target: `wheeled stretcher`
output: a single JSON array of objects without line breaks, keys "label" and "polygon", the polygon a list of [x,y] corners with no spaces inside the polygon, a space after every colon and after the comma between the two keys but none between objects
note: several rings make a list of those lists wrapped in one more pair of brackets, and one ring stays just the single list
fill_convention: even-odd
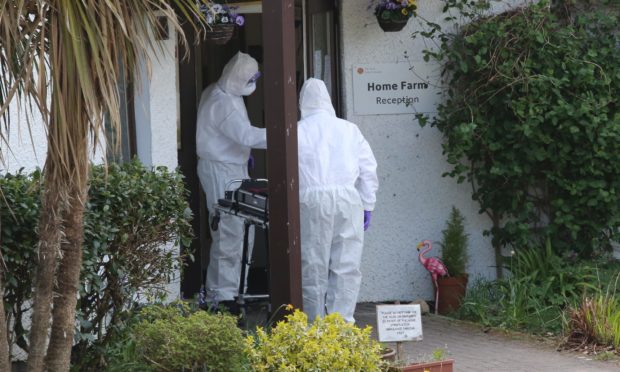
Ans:
[{"label": "wheeled stretcher", "polygon": [[269,274],[267,277],[267,293],[256,293],[248,294],[246,282],[250,268],[253,263],[249,248],[249,237],[251,225],[263,229],[265,233],[265,244],[267,259],[267,272],[269,272],[269,252],[268,231],[269,227],[267,185],[267,179],[244,179],[230,181],[227,185],[224,198],[219,200],[214,206],[215,213],[212,222],[212,229],[217,230],[221,213],[228,214],[243,219],[244,223],[244,233],[241,270],[238,293],[236,300],[243,320],[247,319],[247,307],[250,303],[261,302],[267,302],[267,317],[271,315]]}]

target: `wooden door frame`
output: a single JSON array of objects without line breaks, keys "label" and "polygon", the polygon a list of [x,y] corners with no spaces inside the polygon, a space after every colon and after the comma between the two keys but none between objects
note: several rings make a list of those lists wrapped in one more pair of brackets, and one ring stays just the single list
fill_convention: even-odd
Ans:
[{"label": "wooden door frame", "polygon": [[[186,265],[182,268],[181,287],[181,298],[188,298],[199,292],[204,279],[201,266],[202,255],[201,248],[208,237],[207,226],[203,221],[208,220],[204,201],[201,194],[200,183],[197,173],[197,163],[195,133],[198,102],[202,91],[202,75],[201,70],[202,60],[201,45],[196,42],[196,33],[192,25],[187,22],[182,25],[187,42],[185,46],[179,42],[178,63],[179,85],[179,117],[181,128],[179,135],[181,147],[178,152],[178,160],[180,170],[184,176],[185,187],[188,192],[188,201],[193,213],[192,227],[194,232],[194,237],[190,247],[181,247],[181,253],[186,256]],[[193,262],[188,259],[190,253],[194,258]]]}]

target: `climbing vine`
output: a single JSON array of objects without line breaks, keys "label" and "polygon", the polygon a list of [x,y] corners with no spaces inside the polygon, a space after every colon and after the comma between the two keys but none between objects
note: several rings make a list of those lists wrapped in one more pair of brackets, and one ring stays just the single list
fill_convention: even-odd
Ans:
[{"label": "climbing vine", "polygon": [[469,181],[473,188],[473,197],[480,205],[481,212],[488,214],[494,223],[490,231],[498,260],[502,246],[527,246],[541,237],[549,237],[555,249],[589,256],[610,246],[610,241],[617,238],[620,221],[620,106],[617,99],[620,95],[620,39],[617,1],[545,1],[490,16],[488,2],[458,0],[448,0],[444,9],[447,21],[466,25],[445,33],[439,25],[426,21],[425,29],[417,35],[435,40],[437,47],[425,51],[425,58],[442,62],[446,86],[446,96],[434,118],[417,115],[421,126],[429,123],[440,130],[444,137],[443,152],[452,169],[445,174],[461,182]]}]

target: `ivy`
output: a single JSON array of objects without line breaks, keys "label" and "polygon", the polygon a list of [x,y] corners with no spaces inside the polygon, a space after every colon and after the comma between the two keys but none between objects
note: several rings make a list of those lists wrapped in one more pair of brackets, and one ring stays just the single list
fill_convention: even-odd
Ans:
[{"label": "ivy", "polygon": [[586,257],[609,247],[611,240],[617,239],[620,225],[620,108],[616,98],[620,96],[620,39],[617,8],[610,2],[557,1],[553,5],[546,1],[491,16],[479,2],[449,0],[444,10],[448,21],[465,18],[470,22],[453,33],[446,33],[435,23],[428,23],[424,33],[438,41],[438,48],[425,51],[426,58],[441,61],[447,85],[446,98],[433,119],[418,115],[421,126],[429,122],[440,130],[444,137],[443,152],[452,169],[445,174],[461,182],[469,181],[473,188],[473,199],[480,203],[480,212],[489,214],[493,222],[492,235],[497,255],[502,245],[527,246],[540,237],[550,237],[553,247],[561,251],[575,251]]}]

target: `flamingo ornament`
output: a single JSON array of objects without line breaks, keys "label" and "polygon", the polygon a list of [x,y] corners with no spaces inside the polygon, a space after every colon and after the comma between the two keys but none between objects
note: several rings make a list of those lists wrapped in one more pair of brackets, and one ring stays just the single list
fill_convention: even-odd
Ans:
[{"label": "flamingo ornament", "polygon": [[[428,270],[431,275],[435,288],[435,314],[439,313],[438,312],[438,308],[439,290],[437,282],[438,277],[448,276],[448,271],[445,265],[439,258],[435,257],[424,257],[425,254],[429,252],[432,248],[432,243],[428,240],[424,240],[417,245],[417,249],[419,253],[418,257],[421,264]],[[421,247],[425,247],[425,249],[421,251]]]}]

